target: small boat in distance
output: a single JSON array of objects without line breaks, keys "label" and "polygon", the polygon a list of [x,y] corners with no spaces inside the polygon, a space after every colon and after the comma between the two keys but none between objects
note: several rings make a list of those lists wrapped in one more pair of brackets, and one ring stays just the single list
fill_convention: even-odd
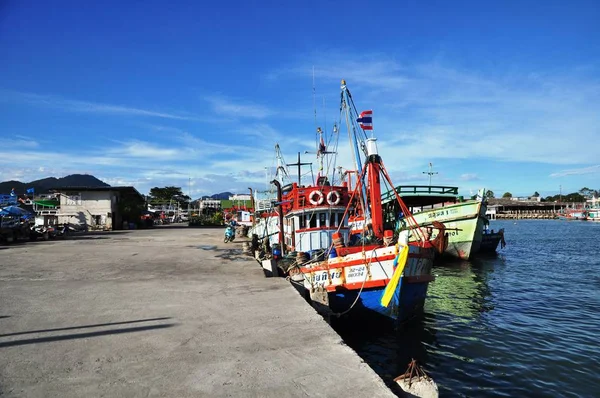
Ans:
[{"label": "small boat in distance", "polygon": [[584,207],[580,207],[578,208],[566,208],[561,210],[558,215],[558,218],[562,220],[573,221],[586,221],[588,218],[588,213]]},{"label": "small boat in distance", "polygon": [[586,206],[586,210],[587,216],[588,221],[593,221],[600,222],[600,199],[594,197],[590,200],[588,200],[588,202]]}]

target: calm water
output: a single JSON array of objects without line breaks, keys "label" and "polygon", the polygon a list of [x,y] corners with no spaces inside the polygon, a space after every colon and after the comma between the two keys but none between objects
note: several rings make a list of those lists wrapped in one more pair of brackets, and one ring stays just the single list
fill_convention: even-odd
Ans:
[{"label": "calm water", "polygon": [[515,223],[511,221],[492,221],[492,229],[505,228],[507,247],[496,256],[466,262],[458,261],[437,266],[435,270],[438,279],[430,285],[424,317],[398,332],[372,325],[359,329],[340,323],[333,325],[348,344],[357,351],[386,382],[403,373],[411,357],[417,358],[438,384],[441,396],[504,397],[600,397],[600,223],[572,221],[520,220]]}]

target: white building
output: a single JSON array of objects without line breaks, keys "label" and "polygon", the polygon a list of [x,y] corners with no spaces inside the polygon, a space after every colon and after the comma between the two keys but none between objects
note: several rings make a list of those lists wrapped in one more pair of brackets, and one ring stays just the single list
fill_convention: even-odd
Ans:
[{"label": "white building", "polygon": [[497,215],[498,215],[498,207],[501,207],[498,205],[491,205],[490,207],[489,205],[485,211],[485,215],[488,219],[489,220],[495,220]]},{"label": "white building", "polygon": [[541,202],[541,196],[531,196],[529,197],[511,197],[510,199],[511,201],[528,202]]},{"label": "white building", "polygon": [[123,228],[123,222],[130,223],[140,221],[136,219],[129,219],[129,212],[123,207],[130,207],[143,206],[145,199],[134,187],[96,187],[92,188],[80,187],[71,188],[55,189],[60,195],[60,209],[57,215],[59,224],[68,223],[87,228],[109,230]]},{"label": "white building", "polygon": [[210,199],[206,199],[204,200],[200,200],[199,202],[199,206],[200,210],[211,208],[212,209],[221,209],[221,202],[220,200]]},{"label": "white building", "polygon": [[251,195],[249,194],[234,194],[229,197],[229,200],[234,201],[250,201],[251,199]]}]

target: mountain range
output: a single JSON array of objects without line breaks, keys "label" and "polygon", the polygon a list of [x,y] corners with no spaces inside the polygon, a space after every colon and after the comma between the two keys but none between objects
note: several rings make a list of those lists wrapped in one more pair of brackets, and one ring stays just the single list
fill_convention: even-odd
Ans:
[{"label": "mountain range", "polygon": [[[26,193],[28,189],[33,188],[36,195],[37,194],[49,193],[51,189],[70,187],[109,187],[111,186],[92,175],[84,174],[73,174],[61,178],[51,177],[46,178],[25,183],[14,180],[0,182],[0,194],[9,194],[13,188],[18,196]],[[220,200],[227,200],[234,193],[228,192],[223,192],[204,197],[205,198]]]},{"label": "mountain range", "polygon": [[28,189],[33,188],[36,194],[47,193],[52,189],[60,187],[109,187],[111,186],[91,175],[83,174],[74,174],[60,178],[50,177],[25,183],[13,180],[0,183],[0,194],[9,194],[13,188],[18,195],[25,194]]}]

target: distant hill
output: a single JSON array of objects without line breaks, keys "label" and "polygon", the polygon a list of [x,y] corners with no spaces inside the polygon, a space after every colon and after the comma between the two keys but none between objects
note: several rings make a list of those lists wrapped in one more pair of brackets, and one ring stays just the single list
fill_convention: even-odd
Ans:
[{"label": "distant hill", "polygon": [[108,187],[111,186],[91,175],[83,174],[73,174],[60,178],[50,177],[25,183],[13,180],[0,183],[0,194],[9,194],[13,188],[18,195],[25,194],[27,189],[34,188],[35,193],[47,193],[52,189],[59,187],[68,187],[72,186],[83,187]]},{"label": "distant hill", "polygon": [[214,194],[210,196],[211,199],[220,200],[228,200],[231,195],[232,197],[233,193],[229,192],[221,192],[223,193]]}]

